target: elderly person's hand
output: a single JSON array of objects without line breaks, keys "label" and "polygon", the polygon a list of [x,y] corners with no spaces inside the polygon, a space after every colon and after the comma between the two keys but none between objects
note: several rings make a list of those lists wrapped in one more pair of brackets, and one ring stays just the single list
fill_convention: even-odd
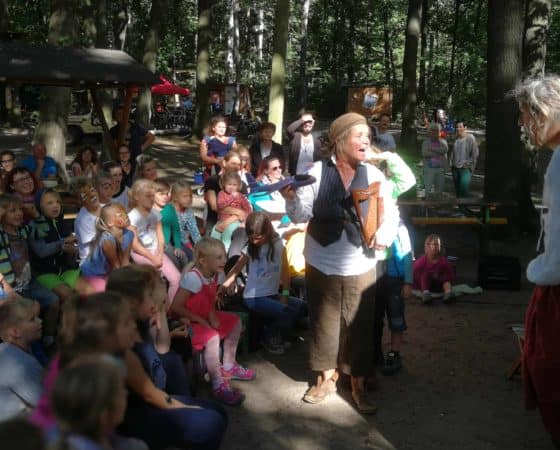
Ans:
[{"label": "elderly person's hand", "polygon": [[296,199],[296,190],[290,185],[289,185],[279,191],[283,197],[287,200],[288,200],[292,201]]}]

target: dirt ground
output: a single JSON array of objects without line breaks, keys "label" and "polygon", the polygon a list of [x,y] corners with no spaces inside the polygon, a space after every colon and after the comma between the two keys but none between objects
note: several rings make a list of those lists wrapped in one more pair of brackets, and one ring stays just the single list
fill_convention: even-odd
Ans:
[{"label": "dirt ground", "polygon": [[[341,387],[338,394],[317,405],[307,405],[300,400],[311,378],[306,359],[306,332],[290,352],[282,356],[271,356],[263,351],[242,355],[239,360],[258,371],[255,382],[236,384],[247,394],[243,406],[229,409],[230,423],[223,448],[227,450],[240,449],[279,449],[324,450],[328,449],[471,450],[528,450],[553,449],[536,411],[525,411],[522,402],[522,387],[519,375],[509,382],[504,373],[520,355],[510,325],[522,322],[532,287],[525,281],[520,291],[486,291],[481,295],[460,297],[454,305],[444,305],[437,301],[430,306],[421,305],[417,299],[406,303],[407,330],[402,351],[404,369],[392,378],[379,375],[380,389],[371,393],[378,406],[378,414],[368,417],[359,415],[351,405],[348,389]],[[428,231],[442,233],[449,255],[458,256],[457,273],[459,280],[476,286],[477,234],[469,228],[453,229],[446,227],[414,230],[415,247],[420,251],[423,237]],[[160,160],[161,174],[171,179],[187,175],[189,179],[198,165],[196,148],[179,137],[159,137],[151,152]],[[501,248],[520,257],[523,269],[532,256],[536,238],[531,236],[502,242]],[[16,149],[21,144],[2,139],[3,147]],[[200,207],[201,201],[197,199],[195,206]],[[385,333],[385,350],[388,337]]]}]

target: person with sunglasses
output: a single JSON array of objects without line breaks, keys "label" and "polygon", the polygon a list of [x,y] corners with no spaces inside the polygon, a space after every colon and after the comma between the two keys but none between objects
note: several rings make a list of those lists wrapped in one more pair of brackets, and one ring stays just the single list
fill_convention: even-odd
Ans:
[{"label": "person with sunglasses", "polygon": [[5,150],[0,153],[0,175],[2,182],[2,186],[0,186],[0,190],[2,188],[9,173],[15,168],[16,162],[16,158],[14,152],[10,150]]},{"label": "person with sunglasses", "polygon": [[321,158],[321,153],[322,145],[319,139],[313,136],[312,132],[315,122],[312,114],[308,112],[304,112],[299,119],[291,123],[286,130],[290,138],[289,152],[288,157],[288,170],[290,175],[306,173],[313,164],[313,163]]}]

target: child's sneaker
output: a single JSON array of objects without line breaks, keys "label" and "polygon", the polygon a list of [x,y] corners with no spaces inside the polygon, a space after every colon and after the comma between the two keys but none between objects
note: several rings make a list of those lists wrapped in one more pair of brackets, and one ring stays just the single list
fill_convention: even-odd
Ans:
[{"label": "child's sneaker", "polygon": [[432,301],[432,296],[430,292],[431,291],[424,291],[422,295],[422,303],[425,304],[430,304]]},{"label": "child's sneaker", "polygon": [[256,379],[256,370],[252,369],[245,368],[240,365],[236,363],[229,371],[221,367],[221,374],[224,379],[240,380],[245,381],[250,381]]},{"label": "child's sneaker", "polygon": [[212,393],[214,398],[219,401],[227,405],[234,406],[238,405],[243,402],[244,398],[241,392],[231,387],[228,382],[224,380],[219,386],[218,388],[214,389]]},{"label": "child's sneaker", "polygon": [[402,363],[401,361],[400,354],[392,351],[388,353],[383,365],[381,369],[382,374],[387,375],[392,375],[399,371],[402,367]]}]

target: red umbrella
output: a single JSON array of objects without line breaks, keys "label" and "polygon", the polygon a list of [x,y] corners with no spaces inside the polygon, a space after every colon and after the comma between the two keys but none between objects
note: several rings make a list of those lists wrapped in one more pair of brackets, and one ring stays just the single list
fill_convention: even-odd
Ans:
[{"label": "red umbrella", "polygon": [[152,94],[161,95],[173,95],[177,94],[181,95],[186,96],[190,94],[190,90],[186,88],[181,87],[174,84],[172,82],[162,75],[158,76],[163,83],[152,86],[151,89]]}]

